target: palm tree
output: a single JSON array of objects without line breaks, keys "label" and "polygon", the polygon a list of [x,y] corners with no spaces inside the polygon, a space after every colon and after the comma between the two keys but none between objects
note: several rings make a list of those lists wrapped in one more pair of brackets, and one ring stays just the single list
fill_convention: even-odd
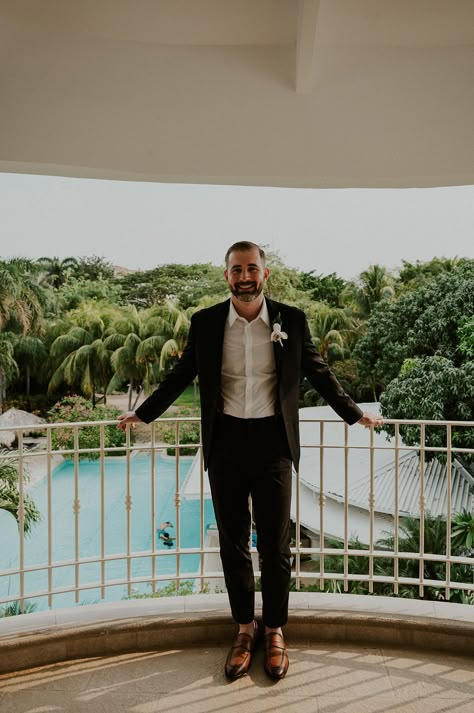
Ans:
[{"label": "palm tree", "polygon": [[113,323],[113,333],[107,337],[106,344],[113,352],[111,361],[115,373],[108,390],[119,389],[124,383],[128,383],[129,410],[131,410],[133,393],[136,389],[135,407],[142,386],[147,393],[158,383],[160,354],[166,339],[162,334],[163,328],[161,309],[156,307],[139,312],[134,305],[123,309],[120,315]]},{"label": "palm tree", "polygon": [[93,406],[95,406],[97,391],[102,390],[105,394],[113,373],[110,360],[111,352],[100,338],[88,343],[91,335],[80,328],[75,328],[67,335],[65,340],[58,339],[52,346],[52,356],[58,353],[59,348],[65,349],[74,344],[78,345],[64,359],[54,373],[49,383],[48,392],[53,394],[59,387],[64,382],[70,385],[80,384],[81,391],[87,397],[92,399]]},{"label": "palm tree", "polygon": [[0,333],[0,414],[3,410],[3,405],[6,395],[6,388],[8,384],[14,377],[18,375],[18,366],[14,357],[14,335],[10,333]]},{"label": "palm tree", "polygon": [[46,348],[42,340],[37,337],[26,335],[27,336],[20,335],[16,337],[14,345],[14,357],[20,369],[25,371],[25,392],[28,397],[30,394],[30,385],[31,375],[36,375],[43,369],[48,357]]},{"label": "palm tree", "polygon": [[71,385],[79,385],[84,395],[91,398],[95,406],[97,390],[102,389],[105,396],[110,381],[113,375],[111,360],[112,349],[106,344],[106,339],[113,331],[110,325],[116,313],[115,309],[108,305],[92,302],[83,303],[77,310],[71,311],[67,316],[67,322],[70,326],[67,332],[57,337],[51,344],[50,353],[55,369],[48,387],[48,393],[55,393],[63,383]]},{"label": "palm tree", "polygon": [[189,319],[187,311],[181,309],[169,300],[163,305],[158,305],[140,312],[133,306],[123,309],[112,325],[113,331],[105,341],[106,347],[113,350],[112,365],[116,373],[109,385],[109,391],[121,387],[124,382],[129,384],[129,411],[132,407],[133,390],[138,390],[133,408],[138,400],[139,387],[143,387],[145,393],[149,393],[159,381],[162,376],[180,356],[184,347],[189,327]]},{"label": "palm tree", "polygon": [[474,514],[464,509],[463,511],[454,515],[452,522],[451,543],[454,548],[458,548],[462,551],[467,552],[469,556],[472,556],[474,552]]},{"label": "palm tree", "polygon": [[343,359],[345,355],[345,349],[349,336],[353,334],[355,329],[355,322],[348,314],[346,309],[331,306],[324,303],[319,303],[315,312],[309,319],[310,330],[316,347],[323,358],[327,363],[331,363],[337,359]]},{"label": "palm tree", "polygon": [[43,281],[51,286],[55,288],[59,287],[66,282],[69,272],[78,266],[78,260],[73,257],[67,257],[61,260],[60,258],[55,256],[56,257],[41,257],[36,261],[43,274]]},{"label": "palm tree", "polygon": [[[424,552],[434,554],[446,554],[446,520],[441,516],[436,516],[426,513],[424,519]],[[420,552],[420,519],[411,516],[401,519],[399,526],[400,533],[398,543],[398,551],[415,553]],[[423,563],[423,579],[440,580],[444,578],[444,564],[442,563],[425,559]],[[420,573],[420,562],[415,559],[401,559],[399,563],[399,573],[400,577],[418,578]],[[391,550],[394,546],[394,536],[391,534],[378,540],[377,546]],[[438,599],[437,591],[430,587],[425,589],[427,598]],[[389,561],[380,564],[380,574],[385,567],[390,566]],[[401,596],[409,594],[410,590],[401,592]]]},{"label": "palm tree", "polygon": [[347,286],[343,293],[342,297],[344,302],[353,306],[355,313],[365,319],[369,317],[375,305],[383,299],[388,299],[394,296],[394,280],[385,267],[376,264],[371,266],[360,274],[358,281]]},{"label": "palm tree", "polygon": [[22,603],[18,600],[7,605],[2,609],[0,611],[0,617],[4,617],[15,616],[22,614],[32,613],[36,610],[38,605],[37,602],[33,602],[26,600]]},{"label": "palm tree", "polygon": [[190,326],[190,320],[187,311],[181,309],[168,300],[163,307],[155,308],[151,308],[150,313],[155,315],[161,327],[161,333],[166,340],[163,345],[160,355],[160,370],[163,374],[172,366],[181,355],[185,346]]},{"label": "palm tree", "polygon": [[136,389],[136,396],[133,408],[135,407],[142,386],[146,392],[151,391],[154,385],[158,384],[158,375],[159,357],[163,341],[162,337],[150,337],[142,340],[138,334],[130,333],[126,336],[119,334],[112,335],[105,340],[107,345],[114,348],[111,358],[111,363],[115,373],[109,385],[109,391],[120,388],[123,383],[128,383],[128,410],[132,409],[132,399],[133,393]]},{"label": "palm tree", "polygon": [[29,260],[17,258],[5,261],[0,261],[0,330],[9,328],[13,331],[20,331],[25,335],[35,326],[39,331],[42,327],[43,315],[42,302],[44,298],[41,287],[37,284],[37,266]]},{"label": "palm tree", "polygon": [[[20,503],[20,496],[18,484],[19,476],[18,461],[10,458],[5,458],[6,451],[0,451],[0,508],[11,513],[19,525],[20,523],[18,512],[18,508]],[[24,530],[25,534],[30,533],[33,524],[40,521],[41,515],[30,495],[23,493],[24,515]],[[25,481],[29,477],[24,474]]]}]

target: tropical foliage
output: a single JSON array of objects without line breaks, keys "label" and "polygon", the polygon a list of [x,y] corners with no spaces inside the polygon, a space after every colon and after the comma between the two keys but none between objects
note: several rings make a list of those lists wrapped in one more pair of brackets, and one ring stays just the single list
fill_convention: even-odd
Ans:
[{"label": "tropical foliage", "polygon": [[13,602],[0,609],[0,617],[5,617],[16,616],[22,614],[26,614],[34,612],[37,608],[37,603],[26,600],[21,605],[21,601],[17,601]]},{"label": "tropical foliage", "polygon": [[[113,275],[113,267],[102,258],[42,258],[35,262],[20,259],[0,261],[0,409],[2,397],[24,405],[47,393],[49,404],[75,392],[93,401],[106,400],[109,393],[128,390],[130,408],[134,408],[139,392],[150,393],[178,359],[185,344],[191,312],[222,300],[229,294],[220,268],[209,264],[164,265],[145,271]],[[470,418],[469,388],[462,394],[465,382],[469,385],[474,349],[474,260],[436,258],[425,264],[404,261],[399,275],[380,265],[371,265],[350,283],[334,274],[321,275],[312,270],[304,272],[285,266],[278,253],[266,251],[271,273],[266,293],[301,307],[307,314],[314,343],[348,391],[358,401],[381,397],[386,416]],[[320,397],[306,382],[301,389],[301,404],[320,403]],[[442,381],[451,388],[437,389]]]},{"label": "tropical foliage", "polygon": [[[191,312],[224,299],[228,293],[221,268],[208,264],[164,265],[148,270],[114,276],[112,266],[101,257],[45,257],[35,262],[19,259],[0,261],[0,321],[2,345],[0,360],[0,397],[17,395],[21,399],[47,392],[51,403],[71,393],[79,393],[94,403],[113,391],[128,390],[131,409],[141,388],[148,394],[171,368],[184,347]],[[312,270],[304,272],[285,266],[278,253],[266,252],[271,272],[266,293],[305,309],[315,345],[355,398],[377,398],[395,381],[383,398],[386,415],[396,415],[406,408],[405,417],[425,413],[466,418],[469,410],[453,398],[434,399],[434,388],[420,402],[414,383],[423,369],[429,381],[434,370],[455,386],[468,378],[474,350],[474,260],[436,258],[427,263],[404,263],[398,276],[381,265],[371,265],[351,283],[334,274],[322,275]],[[301,392],[302,403],[318,403],[318,397],[306,383]]]},{"label": "tropical foliage", "polygon": [[[7,451],[0,452],[0,509],[10,513],[20,526],[20,519],[18,511],[20,503],[19,468],[18,460],[13,458]],[[25,492],[23,494],[24,516],[24,530],[25,534],[29,534],[34,523],[39,522],[41,516],[34,502],[29,494]],[[28,482],[29,476],[25,468],[23,468],[23,475],[24,483]]]},{"label": "tropical foliage", "polygon": [[[441,356],[431,356],[422,358],[408,359],[403,363],[399,376],[390,382],[380,399],[383,413],[390,414],[391,418],[409,418],[421,420],[463,420],[467,421],[474,420],[474,361],[469,361],[457,367],[452,361]],[[452,427],[451,443],[454,448],[474,448],[474,428]],[[445,426],[427,426],[425,430],[425,444],[430,447],[446,448],[447,443],[447,430]],[[420,442],[420,426],[408,425],[400,427],[400,433],[405,444],[417,446]],[[439,460],[444,460],[444,454],[426,451],[426,460],[436,456]],[[464,454],[465,461],[474,463],[474,455]],[[385,427],[388,432],[393,430],[389,427]]]},{"label": "tropical foliage", "polygon": [[474,260],[463,262],[458,266],[437,276],[413,290],[403,292],[397,300],[382,300],[377,306],[368,321],[366,333],[361,337],[355,349],[355,355],[360,361],[365,373],[373,373],[384,387],[393,379],[398,376],[403,362],[409,358],[439,355],[450,360],[457,366],[466,359],[459,348],[460,344],[459,330],[463,328],[467,319],[471,320],[474,313]]},{"label": "tropical foliage", "polygon": [[342,295],[342,299],[353,307],[356,314],[363,318],[368,318],[376,305],[381,302],[388,300],[394,296],[394,279],[385,267],[378,265],[371,265],[367,270],[362,272],[356,282],[348,284]]},{"label": "tropical foliage", "polygon": [[[100,447],[109,448],[124,446],[125,441],[125,434],[114,425],[103,426],[103,443],[101,439],[101,425],[73,427],[67,426],[52,429],[52,450],[66,450],[72,452],[64,455],[65,459],[72,458],[77,439],[77,447],[85,452],[79,454],[80,459],[94,460],[100,457]],[[54,423],[72,423],[107,420],[116,420],[120,412],[117,408],[104,405],[93,406],[92,402],[78,396],[70,396],[57,403],[49,412],[49,420]]]},{"label": "tropical foliage", "polygon": [[[200,444],[200,424],[198,420],[179,422],[179,443]],[[166,421],[160,420],[157,426],[157,435],[160,441],[166,444],[177,444],[177,426],[176,422],[167,423]],[[196,419],[199,418],[199,409],[194,407],[181,407],[179,411],[179,417],[184,418]],[[195,455],[197,448],[181,446],[179,450],[180,455]],[[174,447],[168,446],[166,451],[167,455],[174,456],[176,451]],[[169,413],[165,413],[163,418],[176,416],[176,414]]]},{"label": "tropical foliage", "polygon": [[16,258],[0,262],[0,330],[20,331],[25,334],[34,328],[38,329],[42,326],[43,314],[43,307],[45,296],[38,282],[38,267],[29,260]]},{"label": "tropical foliage", "polygon": [[[444,562],[424,558],[421,565],[419,559],[399,558],[398,567],[398,577],[418,579],[422,575],[424,580],[439,581],[439,586],[428,585],[424,587],[423,598],[433,600],[444,600],[445,587],[440,583],[446,579],[446,566]],[[454,515],[451,525],[451,556],[471,556],[474,536],[474,516],[470,513],[465,512]],[[446,554],[447,531],[445,518],[433,516],[427,513],[424,519],[423,537],[425,554]],[[408,516],[400,521],[398,537],[398,552],[419,553],[421,540],[420,519]],[[369,571],[369,556],[351,554],[350,550],[368,551],[368,546],[354,538],[349,541],[349,553],[347,557],[348,575],[367,575]],[[450,577],[452,582],[464,582],[473,581],[474,565],[451,564]],[[379,557],[374,559],[374,576],[379,577],[394,577],[393,557]],[[324,559],[324,570],[328,574],[344,574],[345,559],[343,555],[326,555]],[[474,604],[474,583],[472,592],[452,589],[449,601],[453,602]],[[348,582],[348,592],[355,594],[369,594],[369,582],[355,579]],[[395,538],[392,532],[375,542],[375,549],[380,550],[394,551]],[[394,584],[374,581],[373,586],[373,593],[388,596],[394,596]],[[417,585],[399,584],[398,596],[408,598],[417,598],[419,589]],[[343,592],[343,582],[338,579],[328,579],[325,584],[325,591]],[[319,557],[305,565],[306,570],[318,572],[320,568]],[[340,549],[344,546],[340,541],[330,540],[326,544],[333,549]],[[315,591],[319,590],[319,584],[308,584],[303,589]]]},{"label": "tropical foliage", "polygon": [[[101,257],[46,257],[36,261],[22,259],[0,260],[0,412],[7,397],[9,406],[33,407],[36,402],[51,421],[67,422],[115,419],[118,411],[106,405],[109,393],[128,393],[129,408],[134,409],[139,393],[153,391],[179,357],[185,345],[192,312],[225,299],[229,293],[220,268],[209,264],[161,265],[148,270],[115,275],[113,266]],[[392,418],[474,420],[474,260],[435,258],[429,262],[403,263],[398,274],[381,265],[371,265],[351,282],[334,273],[327,275],[287,267],[277,253],[267,252],[271,275],[266,287],[268,296],[294,304],[306,311],[314,344],[346,389],[358,401],[380,399],[384,415]],[[452,534],[453,551],[473,556],[473,514],[467,511],[454,516]],[[9,460],[10,470],[3,471],[0,459],[0,506],[17,518],[18,496],[18,468]],[[100,449],[100,427],[84,426],[77,431],[80,449]],[[53,449],[70,450],[74,445],[74,429],[66,425],[53,431]],[[403,547],[419,549],[417,522],[403,521],[400,536]],[[425,542],[446,541],[446,523],[425,519]],[[452,445],[464,448],[473,447],[472,429],[452,428]],[[103,447],[122,447],[126,436],[114,426],[105,428]],[[445,447],[446,428],[426,428],[426,446]],[[320,402],[320,396],[304,381],[300,390],[302,406]],[[199,425],[189,422],[181,428],[180,439],[198,443]],[[173,450],[175,427],[160,423],[158,436]],[[29,532],[37,514],[34,504],[25,496],[25,530]],[[367,557],[349,557],[349,572],[367,571]],[[407,444],[419,442],[420,428],[405,426],[402,435]],[[386,557],[375,561],[376,572],[388,572],[393,566]],[[324,562],[336,572],[343,571],[343,558],[337,556]],[[443,579],[443,567],[427,564],[429,577]],[[405,559],[399,563],[406,576],[420,565]],[[472,571],[452,568],[452,577],[471,577]],[[199,415],[199,409],[186,405],[179,415]],[[365,583],[351,583],[351,591],[366,591]],[[402,588],[402,596],[413,596],[417,589]],[[473,471],[467,453],[458,456]],[[467,595],[459,592],[454,601],[464,601]],[[434,588],[426,596],[438,596],[441,590]],[[90,452],[80,457],[95,458],[99,454]],[[353,546],[364,550],[363,544],[354,541]],[[390,591],[376,584],[376,591]],[[336,580],[330,586],[337,591]]]}]

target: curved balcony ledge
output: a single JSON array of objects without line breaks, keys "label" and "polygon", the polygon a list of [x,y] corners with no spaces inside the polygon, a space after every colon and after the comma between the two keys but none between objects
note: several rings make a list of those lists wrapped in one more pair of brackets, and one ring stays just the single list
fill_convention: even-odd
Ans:
[{"label": "curved balcony ledge", "polygon": [[[188,596],[126,601],[35,613],[0,620],[0,672],[5,673],[77,659],[150,651],[163,651],[200,646],[214,647],[231,641],[236,628],[230,617],[227,596],[222,594]],[[311,645],[330,642],[340,644],[362,643],[370,647],[394,647],[409,650],[422,649],[464,656],[474,656],[474,607],[448,603],[343,594],[292,593],[290,599],[290,614],[285,633],[289,645]]]}]

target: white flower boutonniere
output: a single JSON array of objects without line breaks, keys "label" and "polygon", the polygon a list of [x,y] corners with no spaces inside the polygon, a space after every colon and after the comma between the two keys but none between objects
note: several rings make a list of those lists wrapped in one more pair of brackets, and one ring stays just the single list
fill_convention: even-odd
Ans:
[{"label": "white flower boutonniere", "polygon": [[281,324],[276,321],[273,325],[273,330],[271,336],[271,342],[278,342],[283,349],[283,340],[287,340],[288,336],[286,332],[282,331]]}]

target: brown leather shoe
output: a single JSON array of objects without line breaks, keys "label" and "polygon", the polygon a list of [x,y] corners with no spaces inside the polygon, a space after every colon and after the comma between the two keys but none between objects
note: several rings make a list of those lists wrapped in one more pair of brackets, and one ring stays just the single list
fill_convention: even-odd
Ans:
[{"label": "brown leather shoe", "polygon": [[268,676],[277,680],[281,679],[286,675],[289,665],[288,655],[285,642],[282,634],[271,632],[265,635],[264,669]]},{"label": "brown leather shoe", "polygon": [[228,654],[225,665],[225,674],[228,679],[235,680],[243,676],[248,672],[251,662],[253,652],[257,643],[258,631],[258,626],[255,621],[255,628],[253,636],[243,633],[238,634]]}]

